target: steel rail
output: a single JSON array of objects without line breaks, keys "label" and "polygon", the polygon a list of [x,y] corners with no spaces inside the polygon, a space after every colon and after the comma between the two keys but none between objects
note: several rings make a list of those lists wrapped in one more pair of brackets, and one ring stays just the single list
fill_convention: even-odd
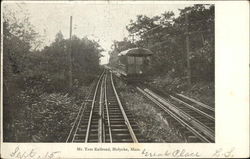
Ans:
[{"label": "steel rail", "polygon": [[92,102],[90,114],[87,128],[85,139],[85,143],[87,143],[89,135],[90,128],[92,119],[93,111],[95,104],[96,97],[98,89],[100,82],[100,81],[102,78],[105,71],[104,71],[100,77],[98,81],[95,89],[94,96]]},{"label": "steel rail", "polygon": [[[82,102],[80,109],[74,122],[72,127],[66,140],[66,142],[67,144],[72,134],[74,128],[75,128],[77,120],[79,119],[79,123],[80,121],[80,120],[84,111],[85,108],[87,104],[86,100],[87,100],[88,100],[91,94],[91,90],[93,89],[94,84],[92,84],[89,90],[90,90],[88,94],[86,99],[83,101],[85,102]],[[76,131],[77,129],[79,124],[77,124],[77,126]],[[72,139],[71,143],[73,141]],[[79,117],[80,114],[80,119]]]},{"label": "steel rail", "polygon": [[210,106],[209,106],[205,104],[195,100],[189,97],[185,96],[181,94],[176,94],[179,96],[191,101],[194,103],[198,104],[199,106],[203,107],[212,111],[215,111],[215,109]]},{"label": "steel rail", "polygon": [[102,125],[102,136],[104,144],[106,141],[106,136],[105,123],[104,124],[105,120],[104,117],[105,113],[104,112],[104,107],[102,107],[102,120],[104,121],[103,124]]},{"label": "steel rail", "polygon": [[145,91],[138,87],[136,87],[139,91],[154,103],[157,105],[167,113],[173,118],[179,122],[180,124],[186,128],[191,132],[197,137],[204,142],[211,143],[211,141],[203,135],[200,132],[196,130],[186,122],[171,111],[158,101],[155,99],[149,94],[145,92]]},{"label": "steel rail", "polygon": [[214,141],[214,134],[213,130],[212,130],[208,127],[199,121],[197,120],[193,117],[189,115],[185,112],[180,110],[175,106],[169,103],[164,99],[158,95],[147,89],[146,91],[145,89],[146,92],[152,96],[152,97],[157,98],[157,100],[166,106],[171,110],[189,122],[205,134],[212,140]]},{"label": "steel rail", "polygon": [[191,105],[175,97],[170,95],[170,96],[172,99],[177,101],[181,103],[195,111],[203,115],[212,120],[214,120],[216,119],[212,116],[206,113]]},{"label": "steel rail", "polygon": [[102,109],[102,113],[101,111],[102,115],[101,113],[102,121],[102,138],[104,139],[101,141],[105,143],[106,141],[106,137],[105,122],[105,114],[104,109],[105,101],[104,97],[105,99],[105,80],[107,76],[107,72],[104,77],[104,78],[103,82],[104,80],[103,88],[104,86],[103,91],[103,96]]},{"label": "steel rail", "polygon": [[[100,86],[100,90],[99,105],[99,110],[98,114],[99,112],[98,127],[98,142],[101,143],[103,142],[103,109],[102,111],[103,107],[103,96],[104,98],[103,94],[104,96],[103,91],[103,89],[104,81],[102,77],[102,81]],[[106,77],[106,74],[105,75]]]},{"label": "steel rail", "polygon": [[[77,129],[76,127],[74,135],[72,141],[72,143],[75,139],[75,137],[77,133],[78,128],[79,128],[81,120],[80,121],[79,119],[77,126]],[[103,74],[104,73],[102,73],[99,78],[97,84],[99,82]],[[82,117],[84,113],[84,111],[83,111],[80,117],[80,119],[82,119]],[[86,103],[85,106],[87,103],[86,101]],[[94,87],[94,86],[93,85],[93,87]],[[93,88],[92,87],[92,89],[93,89]],[[90,92],[90,94],[91,94],[91,93]]]},{"label": "steel rail", "polygon": [[127,125],[128,129],[134,143],[138,143],[137,137],[136,136],[129,121],[127,116],[124,110],[119,97],[117,93],[116,89],[114,85],[112,74],[112,73],[111,71],[110,75],[112,87],[116,97],[118,103],[123,116],[125,120],[125,124]]},{"label": "steel rail", "polygon": [[110,121],[109,112],[108,104],[107,97],[107,74],[105,77],[104,92],[104,98],[106,99],[104,99],[106,110],[107,117],[108,127],[110,141],[110,143],[114,142],[112,140],[112,134]]},{"label": "steel rail", "polygon": [[[83,116],[85,108],[87,103],[89,100],[89,98],[91,94],[91,92],[89,92],[89,96],[87,100],[86,99],[87,102],[85,103],[84,110],[82,112],[80,117],[76,128],[74,134],[73,138],[71,142],[73,142],[75,139],[75,137],[77,133],[77,131],[80,125],[81,120]],[[103,73],[102,73],[99,78],[98,81],[99,81],[102,76]],[[94,86],[93,84],[92,88],[92,90]]]}]

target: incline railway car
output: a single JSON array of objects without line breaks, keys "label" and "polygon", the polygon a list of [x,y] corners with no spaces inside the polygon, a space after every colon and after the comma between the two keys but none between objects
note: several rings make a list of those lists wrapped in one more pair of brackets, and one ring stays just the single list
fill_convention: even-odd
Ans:
[{"label": "incline railway car", "polygon": [[133,48],[121,52],[118,54],[119,60],[119,70],[123,77],[124,77],[129,81],[138,81],[147,80],[150,66],[150,56],[154,55],[153,54],[152,51],[149,50],[144,48]]}]

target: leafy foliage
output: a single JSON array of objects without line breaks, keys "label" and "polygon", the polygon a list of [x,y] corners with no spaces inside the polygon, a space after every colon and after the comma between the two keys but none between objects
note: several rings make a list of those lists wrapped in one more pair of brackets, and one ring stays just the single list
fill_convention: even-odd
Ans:
[{"label": "leafy foliage", "polygon": [[[208,5],[198,4],[180,10],[179,16],[175,17],[174,12],[167,12],[150,18],[144,15],[138,15],[135,21],[131,20],[130,24],[126,27],[129,33],[128,41],[124,40],[116,43],[130,43],[134,46],[147,48],[153,51],[155,53],[152,57],[152,72],[156,75],[163,75],[170,72],[172,76],[176,77],[185,78],[186,74],[186,63],[187,59],[186,46],[186,41],[187,29],[189,35],[190,57],[191,65],[192,81],[201,80],[214,80],[214,9],[214,5]],[[112,60],[118,54],[122,47],[117,44],[117,48],[115,48],[111,51],[111,63],[115,63]],[[188,25],[185,19],[188,14]],[[127,50],[130,47],[126,47]]]},{"label": "leafy foliage", "polygon": [[[100,52],[103,50],[98,43],[85,37],[81,39],[75,36],[72,37],[72,40],[66,39],[60,31],[56,34],[54,42],[40,50],[35,50],[40,43],[38,34],[32,25],[29,21],[29,17],[25,16],[23,19],[17,18],[13,12],[9,11],[5,7],[3,26],[3,62],[4,66],[3,71],[4,79],[3,83],[4,93],[3,109],[4,113],[4,141],[62,141],[66,130],[67,132],[74,117],[70,116],[72,109],[78,110],[76,104],[81,103],[83,99],[79,100],[77,94],[81,92],[83,96],[86,94],[79,89],[83,86],[88,86],[93,80],[96,74],[99,70],[99,62]],[[72,88],[68,88],[69,70],[69,55],[70,50],[72,61],[72,74],[74,83]],[[72,102],[73,98],[78,99]],[[68,93],[69,97],[64,95]],[[48,101],[56,101],[54,103]],[[60,105],[56,103],[61,102]]]},{"label": "leafy foliage", "polygon": [[127,37],[126,39],[125,37],[123,41],[114,41],[113,45],[112,46],[113,49],[112,52],[109,53],[110,56],[109,63],[111,66],[116,67],[118,63],[118,54],[122,51],[126,50],[130,48],[134,48],[136,45],[129,41],[128,41]]},{"label": "leafy foliage", "polygon": [[[69,53],[71,47],[72,68],[72,72],[75,85],[83,84],[87,84],[91,82],[95,76],[94,77],[93,72],[97,72],[99,69],[99,61],[100,53],[102,50],[99,44],[86,38],[80,39],[73,35],[71,42],[67,39],[63,39],[63,35],[59,32],[56,36],[55,41],[51,45],[46,47],[38,54],[43,55],[39,57],[41,64],[42,70],[45,72],[38,72],[36,71],[32,73],[33,77],[45,77],[44,81],[47,86],[45,90],[50,92],[67,90],[69,76],[68,71],[69,73]],[[32,77],[32,82],[34,81]]]},{"label": "leafy foliage", "polygon": [[21,142],[65,142],[68,132],[69,131],[79,108],[79,105],[76,105],[74,98],[68,96],[68,94],[64,95],[59,93],[54,93],[50,94],[44,93],[39,96],[38,97],[36,93],[31,95],[27,89],[26,91],[21,91],[17,98],[19,102],[19,106],[23,108],[19,111],[18,116],[16,116],[14,120],[15,124],[15,129],[16,141]]}]

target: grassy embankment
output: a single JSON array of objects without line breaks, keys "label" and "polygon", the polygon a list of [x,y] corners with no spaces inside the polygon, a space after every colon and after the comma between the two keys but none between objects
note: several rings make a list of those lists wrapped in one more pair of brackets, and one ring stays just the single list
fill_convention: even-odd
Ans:
[{"label": "grassy embankment", "polygon": [[169,91],[177,93],[180,93],[187,96],[211,106],[212,107],[216,106],[215,105],[215,86],[214,82],[206,82],[202,81],[198,82],[193,82],[190,87],[187,84],[187,80],[183,80],[178,78],[171,78],[170,76],[166,75],[164,76],[159,76],[153,79],[153,80],[151,83],[151,85],[164,91]]}]

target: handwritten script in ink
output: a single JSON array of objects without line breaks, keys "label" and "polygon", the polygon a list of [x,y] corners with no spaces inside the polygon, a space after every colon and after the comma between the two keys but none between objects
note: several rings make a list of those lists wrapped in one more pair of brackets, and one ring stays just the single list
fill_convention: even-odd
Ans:
[{"label": "handwritten script in ink", "polygon": [[60,153],[60,151],[51,152],[47,152],[43,154],[38,151],[34,149],[28,150],[30,151],[25,151],[21,150],[19,146],[18,145],[12,153],[10,153],[10,157],[16,159],[52,159],[59,158],[58,156]]},{"label": "handwritten script in ink", "polygon": [[228,150],[224,150],[223,148],[216,149],[215,153],[211,156],[213,157],[218,157],[216,158],[221,157],[226,158],[230,158],[234,157],[234,152],[235,148],[234,147]]},{"label": "handwritten script in ink", "polygon": [[171,151],[167,150],[163,153],[161,153],[151,152],[145,149],[142,149],[144,150],[140,153],[144,156],[147,157],[172,157],[181,158],[179,157],[183,158],[188,157],[196,158],[200,157],[200,156],[199,152],[189,152],[184,149],[178,149]]},{"label": "handwritten script in ink", "polygon": [[[165,152],[161,153],[150,151],[146,149],[143,149],[141,152],[141,154],[145,157],[165,157],[182,158],[198,158],[202,156],[198,151],[188,151],[185,149],[184,149],[166,150]],[[225,150],[227,149],[220,148],[216,149],[211,155],[211,157],[217,157],[230,158],[234,157],[234,152],[235,148],[234,147],[230,149]]]}]

